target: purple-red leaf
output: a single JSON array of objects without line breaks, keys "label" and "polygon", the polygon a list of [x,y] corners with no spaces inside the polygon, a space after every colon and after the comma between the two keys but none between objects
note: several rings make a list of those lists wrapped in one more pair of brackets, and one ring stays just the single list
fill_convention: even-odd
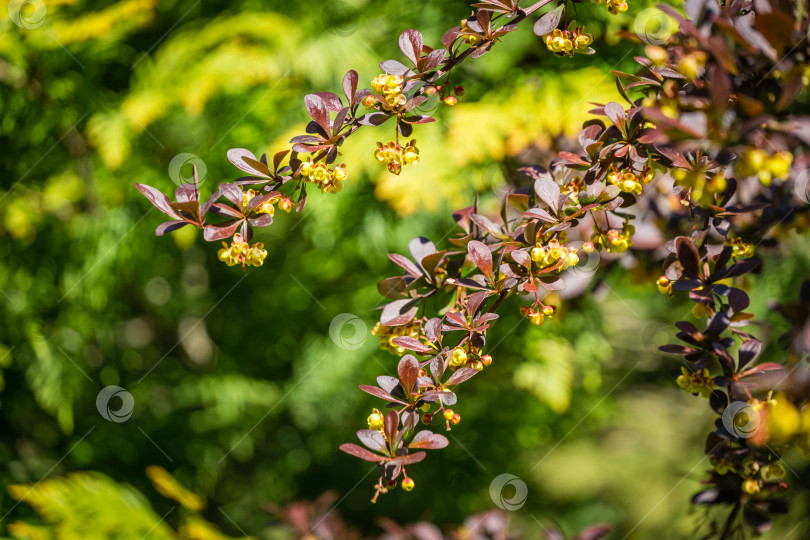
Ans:
[{"label": "purple-red leaf", "polygon": [[446,437],[439,434],[435,434],[427,430],[423,430],[416,434],[409,445],[409,448],[438,449],[447,447],[449,443]]},{"label": "purple-red leaf", "polygon": [[406,392],[412,392],[419,376],[419,362],[411,355],[405,355],[400,361],[398,365],[398,375],[401,383]]},{"label": "purple-red leaf", "polygon": [[392,343],[407,350],[414,351],[423,355],[427,353],[428,354],[436,352],[433,348],[427,346],[415,338],[408,336],[401,336],[390,339]]},{"label": "purple-red leaf", "polygon": [[331,128],[329,120],[329,109],[327,103],[319,96],[315,94],[309,94],[305,96],[305,105],[310,115],[317,124],[321,126],[326,133],[329,133]]},{"label": "purple-red leaf", "polygon": [[469,379],[478,373],[478,370],[474,368],[461,368],[456,371],[447,381],[444,385],[445,387],[454,385],[459,384]]},{"label": "purple-red leaf", "polygon": [[375,451],[382,452],[386,452],[386,444],[385,440],[380,432],[376,430],[361,430],[357,431],[357,438],[368,448]]},{"label": "purple-red leaf", "polygon": [[156,228],[155,233],[156,236],[161,236],[169,232],[171,232],[189,224],[188,222],[181,220],[175,220],[162,223]]},{"label": "purple-red leaf", "polygon": [[374,386],[368,385],[360,385],[359,388],[364,391],[374,396],[387,401],[399,403],[405,403],[390,394],[379,388]]},{"label": "purple-red leaf", "polygon": [[417,65],[420,57],[423,45],[423,37],[419,31],[412,29],[404,30],[399,38],[399,46],[404,55],[415,65]]},{"label": "purple-red leaf", "polygon": [[210,242],[228,238],[234,235],[238,226],[241,224],[241,221],[233,221],[235,222],[213,225],[207,225],[205,226],[203,235],[205,240]]},{"label": "purple-red leaf", "polygon": [[468,243],[467,248],[471,259],[478,268],[486,275],[490,282],[494,282],[493,277],[493,266],[492,255],[488,247],[480,241],[473,240]]},{"label": "purple-red leaf", "polygon": [[378,463],[384,460],[384,458],[371,452],[368,450],[352,443],[344,443],[339,448],[346,453],[367,461],[375,463]]},{"label": "purple-red leaf", "polygon": [[396,300],[386,305],[383,309],[380,319],[380,323],[384,326],[400,326],[408,323],[415,317],[418,309],[416,305],[416,301],[412,299]]},{"label": "purple-red leaf", "polygon": [[179,219],[180,217],[171,206],[171,201],[162,193],[153,187],[143,184],[137,184],[136,182],[135,186],[153,205],[166,215],[175,219]]}]

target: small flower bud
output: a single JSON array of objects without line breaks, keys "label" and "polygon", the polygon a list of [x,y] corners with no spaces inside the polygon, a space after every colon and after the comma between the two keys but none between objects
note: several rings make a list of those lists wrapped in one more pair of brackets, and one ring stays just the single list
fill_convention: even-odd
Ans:
[{"label": "small flower bud", "polygon": [[430,424],[433,420],[433,415],[429,413],[426,413],[421,416],[421,422],[426,425]]},{"label": "small flower bud", "polygon": [[449,96],[444,99],[444,103],[449,106],[455,106],[457,103],[457,99],[453,96]]},{"label": "small flower bud", "polygon": [[481,357],[481,361],[484,366],[488,366],[491,364],[492,360],[492,359],[491,355],[485,355]]},{"label": "small flower bud", "polygon": [[672,290],[672,286],[670,280],[665,276],[660,276],[657,281],[657,285],[658,291],[662,294],[669,294]]},{"label": "small flower bud", "polygon": [[458,96],[463,96],[465,92],[465,88],[463,86],[459,85],[454,88],[454,93]]},{"label": "small flower bud", "polygon": [[760,489],[759,483],[755,480],[751,478],[744,480],[742,486],[743,490],[748,494],[752,494],[759,493]]},{"label": "small flower bud", "polygon": [[455,425],[459,423],[460,421],[460,416],[458,413],[454,413],[451,419],[451,423]]},{"label": "small flower bud", "polygon": [[409,492],[409,491],[413,490],[415,486],[415,482],[410,478],[405,478],[402,482],[402,489]]},{"label": "small flower bud", "polygon": [[590,253],[594,251],[595,247],[593,243],[591,242],[587,242],[583,244],[582,249],[585,253]]},{"label": "small flower bud", "polygon": [[445,409],[444,413],[443,414],[444,418],[449,421],[453,419],[454,413],[452,409]]}]

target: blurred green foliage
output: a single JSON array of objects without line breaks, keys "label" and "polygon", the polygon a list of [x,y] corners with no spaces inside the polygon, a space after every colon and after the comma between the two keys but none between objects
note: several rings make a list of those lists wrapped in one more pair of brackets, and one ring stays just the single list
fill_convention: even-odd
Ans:
[{"label": "blurred green foliage", "polygon": [[[616,41],[613,33],[651,3],[645,0],[617,18],[588,3],[577,7],[588,29],[597,34],[597,56],[561,60],[549,54],[528,27],[520,30],[462,73],[467,92],[455,110],[438,112],[439,122],[416,130],[424,161],[397,179],[381,172],[372,158],[375,140],[388,140],[389,132],[367,130],[344,148],[352,179],[342,195],[313,198],[302,215],[282,215],[258,236],[269,252],[264,268],[245,273],[217,262],[215,249],[189,228],[161,240],[151,234],[160,219],[132,186],[136,180],[169,191],[168,165],[178,153],[193,153],[206,163],[203,192],[238,175],[223,156],[233,146],[260,152],[280,149],[305,123],[304,93],[337,89],[344,72],[354,67],[366,82],[378,73],[377,62],[399,55],[395,38],[403,28],[420,28],[430,44],[469,10],[465,2],[333,2],[142,0],[48,2],[43,21],[18,25],[9,17],[0,21],[0,124],[2,187],[0,194],[0,302],[0,456],[2,485],[29,484],[33,491],[20,504],[3,489],[0,499],[4,535],[105,539],[120,527],[133,537],[168,537],[182,523],[171,502],[156,494],[143,470],[158,464],[211,502],[200,516],[233,535],[275,536],[275,518],[260,510],[264,504],[314,498],[330,488],[342,494],[337,512],[362,530],[372,533],[382,515],[404,522],[425,518],[439,524],[460,523],[467,514],[494,507],[488,491],[492,478],[507,471],[529,485],[527,505],[513,515],[517,528],[535,532],[538,522],[558,521],[573,532],[594,521],[608,521],[631,538],[688,536],[688,496],[697,489],[706,421],[701,405],[676,388],[677,363],[656,353],[664,327],[688,309],[656,295],[651,267],[611,267],[606,288],[570,303],[555,322],[533,329],[509,309],[493,330],[495,363],[462,397],[464,420],[452,433],[450,450],[434,453],[415,474],[416,491],[389,495],[370,507],[371,468],[336,450],[364,425],[371,401],[355,385],[395,368],[396,359],[379,350],[369,333],[360,349],[341,348],[329,336],[330,323],[343,312],[357,315],[369,330],[376,317],[377,280],[397,271],[385,256],[419,234],[438,241],[453,232],[449,211],[470,202],[478,191],[490,205],[519,154],[542,156],[554,138],[574,133],[592,102],[616,96],[610,68],[630,69],[635,44]],[[757,315],[776,337],[780,320],[767,312],[767,298],[791,299],[808,262],[808,242],[792,239],[780,249],[792,255],[781,272],[757,278]],[[126,388],[135,398],[134,414],[122,424],[104,420],[95,406],[98,391],[111,384]],[[92,535],[76,525],[76,516],[98,525]],[[98,471],[43,482],[74,471]]]}]

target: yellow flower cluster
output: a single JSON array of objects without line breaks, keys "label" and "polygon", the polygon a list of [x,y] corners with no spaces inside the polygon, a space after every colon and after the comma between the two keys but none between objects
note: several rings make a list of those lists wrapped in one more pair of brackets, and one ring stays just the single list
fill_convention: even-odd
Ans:
[{"label": "yellow flower cluster", "polygon": [[[264,202],[255,209],[256,212],[274,215],[275,211],[275,204],[278,204],[279,208],[289,213],[293,206],[292,200],[286,197],[272,197]],[[243,192],[243,203],[242,201],[243,210],[246,209],[250,201],[261,193],[251,189]]]},{"label": "yellow flower cluster", "polygon": [[728,186],[728,182],[722,170],[708,176],[702,171],[688,171],[684,169],[676,168],[670,173],[675,180],[676,185],[690,188],[689,195],[689,200],[702,204],[710,204],[714,203],[714,195],[724,191]]},{"label": "yellow flower cluster", "polygon": [[580,176],[576,176],[568,181],[565,185],[563,189],[563,193],[569,193],[575,196],[581,191],[585,189],[585,185],[584,182]]},{"label": "yellow flower cluster", "polygon": [[395,337],[408,336],[415,338],[419,338],[419,325],[415,323],[410,323],[405,325],[392,327],[388,326],[384,326],[378,322],[372,329],[372,334],[380,339],[380,348],[394,355],[403,356],[407,350],[394,344],[390,341]]},{"label": "yellow flower cluster", "polygon": [[707,399],[715,387],[714,379],[709,375],[709,371],[705,369],[691,373],[686,367],[682,366],[682,374],[677,379],[678,386],[688,392],[695,394],[700,394]]},{"label": "yellow flower cluster", "polygon": [[571,248],[563,246],[557,239],[551,239],[545,247],[541,246],[533,248],[530,252],[530,256],[533,262],[540,268],[545,268],[556,265],[561,261],[563,261],[557,271],[562,271],[568,268],[576,265],[579,261],[576,248]]},{"label": "yellow flower cluster", "polygon": [[397,143],[392,141],[385,145],[377,141],[377,148],[374,154],[375,158],[381,163],[387,164],[388,171],[396,175],[400,175],[403,165],[411,164],[417,164],[420,158],[418,149],[415,140],[411,140],[404,148]]},{"label": "yellow flower cluster", "polygon": [[404,78],[400,75],[391,75],[381,74],[373,79],[371,84],[373,88],[383,99],[379,100],[377,96],[368,96],[374,98],[366,103],[367,106],[379,102],[385,107],[391,110],[394,110],[406,104],[408,98],[402,92],[404,84]]},{"label": "yellow flower cluster", "polygon": [[316,163],[313,161],[308,161],[303,164],[300,174],[307,180],[318,184],[319,189],[324,193],[338,193],[344,189],[343,182],[347,180],[348,176],[345,163],[336,166],[334,170],[330,170],[328,166],[322,162]]},{"label": "yellow flower cluster", "polygon": [[225,242],[223,242],[223,248],[218,251],[218,258],[229,266],[241,264],[243,269],[247,266],[262,266],[267,253],[262,242],[255,243],[251,246],[246,242],[240,234],[235,234],[230,246]]},{"label": "yellow flower cluster", "polygon": [[480,349],[474,348],[473,353],[469,353],[461,347],[455,347],[451,353],[449,359],[449,366],[454,370],[463,367],[472,367],[480,371],[482,371],[484,367],[490,365],[492,360],[490,355],[488,355],[477,357],[477,351]]},{"label": "yellow flower cluster", "polygon": [[729,237],[726,237],[725,246],[730,246],[732,249],[732,258],[736,259],[749,258],[753,256],[754,252],[754,246],[749,243],[744,243],[741,238],[737,238],[733,239]]},{"label": "yellow flower cluster", "polygon": [[735,164],[736,173],[743,177],[758,176],[762,185],[767,186],[775,179],[783,179],[788,176],[793,160],[793,154],[787,151],[777,152],[769,156],[764,150],[756,148],[748,148],[740,157]]},{"label": "yellow flower cluster", "polygon": [[628,5],[626,1],[622,0],[591,0],[592,3],[598,5],[606,4],[608,10],[611,14],[615,15],[619,13],[624,12],[628,10]]},{"label": "yellow flower cluster", "polygon": [[558,307],[551,305],[544,305],[538,312],[529,307],[520,307],[520,313],[529,319],[531,323],[537,326],[541,325],[544,322],[545,318],[552,318],[556,313]]},{"label": "yellow flower cluster", "polygon": [[617,230],[611,229],[605,234],[596,231],[593,235],[591,239],[595,247],[599,250],[605,249],[610,253],[621,253],[632,247],[633,243],[630,238],[635,231],[635,227],[627,223],[621,233]]},{"label": "yellow flower cluster", "polygon": [[545,35],[543,39],[548,49],[558,55],[567,54],[572,57],[577,50],[581,51],[587,49],[593,41],[593,35],[588,33],[584,33],[584,27],[581,26],[576,28],[573,32],[566,30],[555,29],[550,33]]},{"label": "yellow flower cluster", "polygon": [[635,174],[632,170],[628,169],[620,170],[614,167],[608,174],[607,178],[609,182],[619,188],[623,192],[628,193],[641,194],[644,184],[649,184],[652,179],[654,174],[651,168],[647,168],[642,172],[640,176]]}]

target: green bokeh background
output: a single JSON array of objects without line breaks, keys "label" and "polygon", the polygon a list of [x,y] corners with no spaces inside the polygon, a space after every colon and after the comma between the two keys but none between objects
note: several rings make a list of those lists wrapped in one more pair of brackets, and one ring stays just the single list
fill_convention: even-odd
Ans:
[{"label": "green bokeh background", "polygon": [[[376,534],[380,516],[404,523],[427,519],[441,526],[459,524],[469,514],[493,508],[488,486],[497,475],[510,472],[526,482],[529,492],[525,506],[509,515],[515,529],[538,538],[541,524],[560,523],[570,535],[596,521],[615,525],[614,538],[687,538],[695,522],[688,503],[706,467],[701,447],[713,419],[705,403],[677,389],[678,362],[655,351],[674,334],[666,324],[687,316],[689,306],[657,295],[653,269],[645,264],[613,265],[601,275],[608,285],[565,304],[559,319],[536,329],[519,317],[513,301],[492,331],[494,364],[464,388],[458,408],[464,420],[450,433],[451,445],[410,471],[418,486],[413,493],[393,492],[371,506],[372,467],[336,450],[362,428],[375,401],[355,387],[395,368],[397,359],[378,349],[375,337],[344,328],[344,340],[364,342],[357,350],[341,349],[329,335],[330,323],[343,312],[354,315],[370,330],[380,301],[375,282],[398,271],[385,254],[405,251],[409,238],[421,235],[439,242],[454,232],[450,211],[472,201],[477,191],[488,205],[522,154],[513,151],[529,117],[554,126],[528,154],[540,157],[571,120],[587,114],[588,102],[611,98],[610,68],[632,70],[632,55],[642,47],[614,39],[648,3],[632,3],[629,13],[611,18],[602,5],[578,4],[582,19],[597,36],[597,56],[559,59],[549,54],[526,25],[459,76],[468,90],[456,109],[437,111],[438,123],[418,127],[415,137],[424,139],[423,162],[392,184],[373,162],[374,141],[391,137],[387,128],[351,139],[345,151],[351,178],[340,196],[312,196],[303,215],[279,215],[273,226],[257,233],[269,252],[264,267],[243,272],[216,261],[216,248],[189,227],[165,239],[152,236],[160,217],[132,185],[139,181],[170,193],[169,162],[180,153],[193,153],[205,163],[204,196],[238,174],[224,156],[228,148],[243,147],[259,153],[278,149],[306,120],[302,97],[308,92],[339,89],[344,72],[356,68],[364,85],[377,73],[380,59],[397,58],[396,37],[405,28],[418,28],[436,45],[443,31],[470,12],[466,2],[306,2],[124,0],[120,2],[62,0],[48,5],[42,24],[16,25],[10,17],[0,22],[0,232],[0,381],[0,481],[4,487],[80,471],[98,471],[143,493],[159,518],[176,505],[156,493],[143,470],[158,464],[210,502],[203,515],[230,536],[284,537],[264,505],[314,499],[328,489],[341,497],[335,512],[364,533]],[[776,338],[785,324],[766,307],[769,299],[792,299],[809,262],[807,240],[792,237],[763,255],[784,257],[786,263],[752,279],[761,337]],[[126,423],[106,422],[96,410],[96,395],[109,384],[130,390],[137,404]],[[44,523],[28,504],[16,504],[5,489],[0,494],[0,535],[10,522]],[[481,103],[505,128],[453,131],[454,119],[475,114]],[[782,519],[769,538],[785,538],[808,505],[806,492],[794,490],[793,518]],[[91,524],[113,511],[101,500],[68,515]],[[803,460],[791,454],[792,486],[808,483]],[[110,537],[91,526],[79,536],[51,531],[58,538]],[[117,538],[141,538],[142,531],[123,524]],[[571,107],[537,108],[528,95]],[[807,536],[807,524],[791,531],[794,539]],[[771,345],[765,355],[777,361],[782,353]],[[571,93],[590,97],[569,103]],[[473,149],[459,158],[460,144]]]}]

